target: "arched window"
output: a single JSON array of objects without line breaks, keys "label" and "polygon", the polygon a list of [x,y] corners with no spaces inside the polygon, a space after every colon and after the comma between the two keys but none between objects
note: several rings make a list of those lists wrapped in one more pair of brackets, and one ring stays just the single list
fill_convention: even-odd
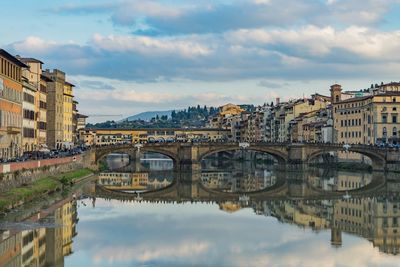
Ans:
[{"label": "arched window", "polygon": [[387,135],[387,131],[386,127],[383,127],[383,137],[386,137]]},{"label": "arched window", "polygon": [[335,98],[335,102],[339,102],[339,95],[336,95]]},{"label": "arched window", "polygon": [[392,135],[393,137],[397,137],[397,127],[393,127]]}]

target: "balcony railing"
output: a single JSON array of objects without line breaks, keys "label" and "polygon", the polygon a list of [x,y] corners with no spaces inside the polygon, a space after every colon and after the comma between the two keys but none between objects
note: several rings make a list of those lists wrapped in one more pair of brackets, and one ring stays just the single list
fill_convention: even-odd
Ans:
[{"label": "balcony railing", "polygon": [[21,128],[13,126],[8,126],[7,129],[7,133],[10,134],[16,134],[21,133]]}]

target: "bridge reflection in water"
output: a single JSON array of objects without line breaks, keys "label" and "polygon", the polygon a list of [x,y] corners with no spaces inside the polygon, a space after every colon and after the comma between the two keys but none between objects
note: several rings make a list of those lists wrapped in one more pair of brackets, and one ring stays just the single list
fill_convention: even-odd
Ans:
[{"label": "bridge reflection in water", "polygon": [[[400,247],[400,180],[393,174],[377,172],[352,173],[333,170],[311,169],[301,172],[279,171],[272,166],[249,171],[248,166],[243,168],[243,163],[239,164],[242,169],[232,166],[225,166],[225,169],[211,168],[212,164],[207,163],[202,165],[209,168],[201,171],[180,172],[166,171],[143,171],[135,174],[145,176],[149,178],[142,187],[120,188],[116,185],[109,185],[99,182],[96,186],[93,195],[104,199],[150,203],[217,203],[221,210],[232,213],[245,208],[252,208],[256,214],[275,217],[282,222],[294,224],[303,227],[308,227],[316,231],[331,229],[331,246],[342,246],[342,232],[359,235],[369,240],[382,252],[393,254],[398,254]],[[162,186],[154,187],[155,183],[161,184],[160,180],[165,182]]]},{"label": "bridge reflection in water", "polygon": [[[337,253],[336,248],[352,251],[354,240],[349,238],[349,234],[361,237],[370,242],[380,252],[394,255],[400,252],[400,180],[396,175],[373,172],[356,173],[317,169],[311,169],[301,172],[279,171],[272,165],[249,162],[224,162],[220,165],[205,161],[203,171],[174,172],[170,164],[162,159],[156,163],[148,159],[142,161],[142,169],[136,172],[136,166],[132,167],[125,155],[113,155],[112,169],[99,176],[97,185],[87,185],[84,193],[89,199],[77,200],[69,197],[30,217],[22,224],[1,225],[0,248],[0,266],[88,266],[90,262],[81,259],[91,253],[88,258],[102,259],[112,247],[128,241],[137,240],[133,247],[141,253],[141,243],[149,242],[152,250],[150,233],[154,232],[156,242],[173,242],[179,234],[189,230],[190,236],[202,237],[210,232],[220,240],[217,246],[228,247],[234,245],[231,239],[217,233],[224,228],[230,229],[236,234],[243,232],[242,238],[250,236],[246,247],[255,245],[251,242],[277,241],[271,232],[285,230],[299,234],[291,225],[309,229],[318,233],[325,232],[323,236],[326,245],[335,248],[331,254]],[[235,223],[244,217],[234,215],[246,210],[251,211],[259,218],[266,216],[266,220],[257,220],[258,227],[245,212],[245,226]],[[200,212],[196,205],[203,211],[189,221],[184,210],[194,209],[193,213]],[[215,220],[214,208],[220,208],[224,221]],[[159,211],[171,207],[175,212],[168,210],[167,217],[162,217]],[[128,224],[129,219],[139,225],[137,232],[131,231],[134,225]],[[138,209],[143,212],[129,218],[126,213],[135,213]],[[279,227],[268,218],[274,218],[282,223]],[[182,235],[186,246],[190,246],[187,236]],[[296,254],[309,255],[307,248]],[[292,244],[286,240],[284,251]],[[173,232],[165,237],[165,229]],[[219,241],[196,238],[192,240]],[[114,218],[121,209],[125,212]],[[313,242],[309,235],[305,242]],[[180,227],[170,227],[174,222]],[[281,239],[285,233],[277,233]],[[149,212],[154,206],[156,213]],[[272,253],[267,249],[261,253]],[[153,227],[145,228],[150,222]],[[183,224],[191,227],[182,229]],[[371,246],[367,253],[373,253]],[[99,264],[98,259],[92,266]],[[112,263],[116,260],[112,254]],[[201,215],[204,220],[199,222]],[[230,238],[233,233],[228,231]],[[167,236],[168,240],[162,241]]]}]

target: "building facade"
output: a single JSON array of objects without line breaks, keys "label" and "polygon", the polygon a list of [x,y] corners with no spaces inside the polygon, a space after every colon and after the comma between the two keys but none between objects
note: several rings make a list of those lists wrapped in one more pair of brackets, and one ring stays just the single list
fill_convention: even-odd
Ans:
[{"label": "building facade", "polygon": [[73,93],[73,89],[74,85],[68,82],[64,82],[63,103],[63,138],[62,147],[65,148],[72,148],[74,143],[74,139],[75,139],[73,135],[74,130],[73,127],[74,112]]},{"label": "building facade", "polygon": [[396,91],[385,91],[385,88],[391,88],[384,85],[373,92],[373,94],[368,96],[350,98],[345,100],[341,100],[341,88],[335,84],[331,89],[332,95],[335,99],[333,104],[334,130],[335,140],[337,143],[356,144],[395,144],[399,143],[399,134],[400,126],[399,122],[400,96],[400,92]]},{"label": "building facade", "polygon": [[42,73],[49,80],[47,83],[47,144],[49,148],[56,149],[68,149],[73,147],[73,106],[73,89],[74,85],[66,81],[66,76],[64,72],[56,69],[52,71],[47,70]]},{"label": "building facade", "polygon": [[29,67],[4,50],[0,48],[0,159],[10,159],[21,155],[22,151],[22,140],[21,136],[22,128],[22,104],[23,98],[22,75],[22,69]]}]

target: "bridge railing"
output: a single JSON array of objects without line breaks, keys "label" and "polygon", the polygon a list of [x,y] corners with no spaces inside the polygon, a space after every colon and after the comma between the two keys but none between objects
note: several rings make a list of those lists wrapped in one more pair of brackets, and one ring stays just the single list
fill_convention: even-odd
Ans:
[{"label": "bridge railing", "polygon": [[[295,145],[312,146],[316,146],[322,148],[336,148],[334,149],[342,148],[346,150],[358,149],[380,151],[400,151],[400,146],[393,147],[376,145],[368,144],[345,144],[348,145],[347,149],[344,147],[345,143],[329,143],[307,142],[269,142],[261,141],[259,142],[247,142],[252,146],[290,146]],[[186,145],[209,145],[214,144],[218,145],[239,146],[240,142],[224,141],[225,142],[219,141],[200,141],[196,142],[171,142],[151,143],[147,143],[143,144],[144,147],[148,146],[161,147],[165,146]],[[124,148],[134,148],[135,143],[129,143],[127,144],[115,144],[96,146],[92,146],[91,149],[101,150],[104,149],[106,150],[111,148],[115,149]]]}]

